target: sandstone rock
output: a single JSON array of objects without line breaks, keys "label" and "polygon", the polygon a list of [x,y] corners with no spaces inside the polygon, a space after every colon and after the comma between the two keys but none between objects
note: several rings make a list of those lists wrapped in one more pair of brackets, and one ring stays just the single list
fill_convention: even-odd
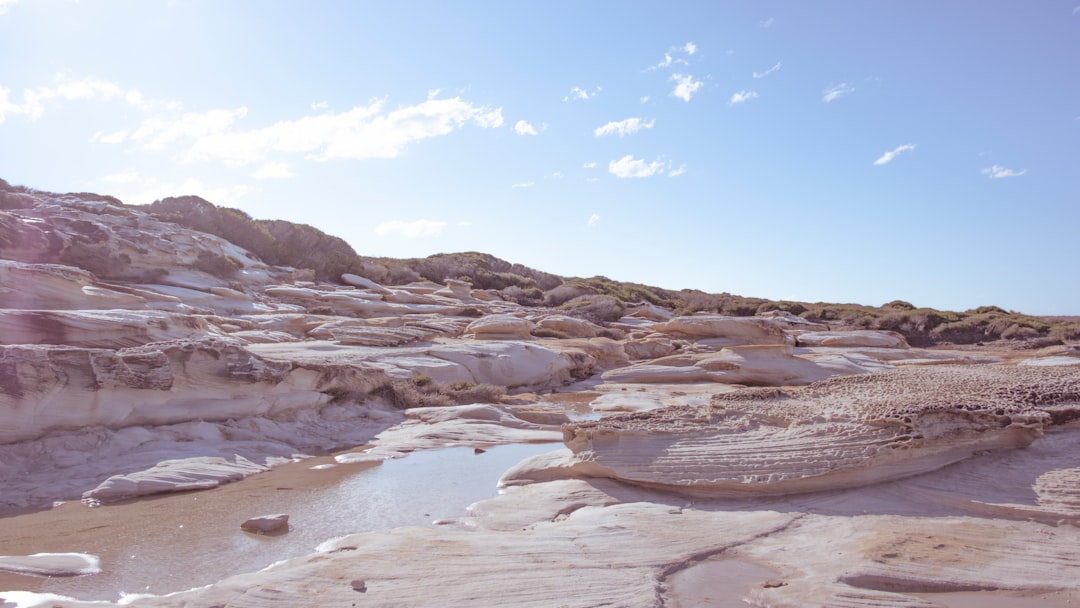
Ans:
[{"label": "sandstone rock", "polygon": [[445,287],[434,292],[434,295],[449,297],[464,301],[468,301],[472,300],[472,288],[470,283],[463,281],[452,279],[446,281]]},{"label": "sandstone rock", "polygon": [[807,332],[798,334],[796,340],[797,346],[846,347],[898,348],[903,349],[908,348],[907,342],[903,335],[893,331],[871,330],[851,331]]},{"label": "sandstone rock", "polygon": [[42,344],[65,345],[88,348],[107,348],[114,349],[179,339],[200,338],[214,333],[204,319],[192,316],[153,311],[95,310],[69,311],[42,311],[0,310],[0,344]]},{"label": "sandstone rock", "polygon": [[288,531],[289,514],[274,514],[254,517],[248,519],[240,525],[241,529],[247,532],[265,534],[283,531]]},{"label": "sandstone rock", "polygon": [[592,322],[583,319],[561,315],[550,315],[543,318],[535,324],[538,329],[546,329],[558,332],[572,338],[589,338],[599,335],[601,328]]},{"label": "sandstone rock", "polygon": [[101,572],[99,557],[93,555],[78,553],[38,553],[33,555],[19,556],[0,556],[0,570],[19,574],[50,577],[59,577],[80,576],[94,574]]},{"label": "sandstone rock", "polygon": [[772,323],[786,330],[819,331],[829,331],[828,325],[811,321],[798,316],[788,311],[775,310],[759,313],[755,316],[758,318],[767,319]]},{"label": "sandstone rock", "polygon": [[670,320],[675,316],[672,311],[645,301],[628,305],[628,309],[625,316],[636,319],[644,319],[661,322]]},{"label": "sandstone rock", "polygon": [[757,344],[790,344],[794,341],[780,328],[766,319],[751,317],[735,317],[716,315],[679,316],[665,322],[653,325],[654,330],[674,337],[700,341],[708,340],[712,346],[723,346]]},{"label": "sandstone rock", "polygon": [[[565,442],[573,454],[540,470],[518,473],[533,479],[581,476],[605,477],[683,492],[723,496],[787,494],[862,486],[935,470],[983,451],[1027,446],[1040,436],[1049,416],[1033,406],[1073,401],[1080,395],[1080,370],[1070,374],[1042,373],[1040,369],[970,368],[903,368],[880,374],[831,379],[798,390],[757,389],[717,395],[710,409],[675,407],[564,425]],[[1019,403],[1013,395],[1025,395]]]},{"label": "sandstone rock", "polygon": [[349,285],[376,292],[377,293],[389,293],[389,290],[377,283],[361,276],[349,273],[345,273],[341,277],[342,282]]},{"label": "sandstone rock", "polygon": [[96,487],[83,493],[83,498],[106,502],[143,496],[174,492],[209,489],[225,483],[233,482],[255,473],[267,471],[268,467],[255,464],[245,458],[239,456],[232,459],[209,457],[164,461],[149,469],[128,474],[114,475]]},{"label": "sandstone rock", "polygon": [[761,386],[790,386],[806,384],[832,376],[870,372],[885,368],[885,364],[870,359],[854,360],[848,357],[810,359],[795,356],[790,345],[768,345],[736,346],[722,349],[719,353],[674,355],[605,372],[602,376],[605,382],[624,383],[687,383],[712,382]]},{"label": "sandstone rock", "polygon": [[465,335],[480,339],[501,339],[520,340],[529,339],[535,326],[531,321],[511,315],[503,314],[495,314],[482,317],[469,324],[465,331]]},{"label": "sandstone rock", "polygon": [[120,291],[100,284],[90,272],[77,268],[55,264],[29,264],[0,259],[0,308],[36,310],[97,309],[141,309],[147,306],[147,298],[125,291]]},{"label": "sandstone rock", "polygon": [[670,338],[664,337],[650,337],[648,338],[632,339],[624,342],[624,351],[631,360],[654,359],[667,356],[673,354],[678,348]]}]

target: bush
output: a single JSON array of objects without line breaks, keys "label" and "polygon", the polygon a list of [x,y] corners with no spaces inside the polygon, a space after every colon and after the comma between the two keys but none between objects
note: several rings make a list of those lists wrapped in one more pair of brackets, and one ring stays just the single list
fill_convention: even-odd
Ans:
[{"label": "bush", "polygon": [[240,265],[234,260],[225,256],[204,250],[199,252],[197,259],[192,266],[197,270],[201,271],[221,279],[228,279],[233,277],[240,268]]},{"label": "bush", "polygon": [[574,298],[559,307],[570,315],[588,320],[596,324],[600,324],[619,320],[625,314],[625,305],[614,297],[605,295],[585,295]]}]

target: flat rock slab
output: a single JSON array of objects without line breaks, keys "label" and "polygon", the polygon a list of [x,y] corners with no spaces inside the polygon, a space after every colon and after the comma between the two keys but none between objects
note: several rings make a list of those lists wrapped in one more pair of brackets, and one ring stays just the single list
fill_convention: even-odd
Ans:
[{"label": "flat rock slab", "polygon": [[80,553],[39,553],[25,556],[0,556],[0,571],[5,571],[20,574],[48,577],[62,577],[88,575],[101,572],[98,556]]}]

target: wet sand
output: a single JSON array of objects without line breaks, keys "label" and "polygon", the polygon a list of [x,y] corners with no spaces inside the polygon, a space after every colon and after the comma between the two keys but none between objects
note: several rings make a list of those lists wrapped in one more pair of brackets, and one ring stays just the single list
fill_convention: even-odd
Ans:
[{"label": "wet sand", "polygon": [[[118,600],[123,593],[169,593],[212,583],[231,575],[259,570],[277,561],[314,552],[316,546],[327,539],[352,533],[411,525],[430,525],[437,520],[463,516],[469,503],[496,495],[498,478],[508,468],[525,457],[552,450],[550,443],[497,446],[477,455],[472,448],[455,448],[417,453],[379,465],[359,464],[314,468],[335,463],[329,456],[279,466],[271,471],[208,491],[181,493],[92,508],[73,501],[52,509],[0,518],[0,554],[23,555],[44,552],[79,552],[100,556],[102,573],[82,577],[48,578],[0,573],[0,589],[57,593],[81,599]],[[239,526],[246,518],[271,513],[289,513],[291,532],[278,536],[261,536],[240,531]]]}]

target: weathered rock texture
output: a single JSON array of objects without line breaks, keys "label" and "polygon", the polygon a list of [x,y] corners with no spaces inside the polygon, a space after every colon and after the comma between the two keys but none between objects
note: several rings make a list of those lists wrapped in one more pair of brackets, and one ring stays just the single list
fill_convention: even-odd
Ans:
[{"label": "weathered rock texture", "polygon": [[1039,407],[1080,400],[1080,373],[1038,372],[1034,369],[997,367],[962,368],[933,367],[900,369],[875,375],[835,378],[800,389],[752,389],[715,396],[711,408],[676,407],[565,425],[564,439],[569,451],[562,458],[541,460],[534,468],[526,465],[504,478],[507,483],[575,476],[608,477],[638,484],[712,496],[778,495],[863,486],[935,470],[986,450],[1026,447],[1039,436],[1052,417]]}]

